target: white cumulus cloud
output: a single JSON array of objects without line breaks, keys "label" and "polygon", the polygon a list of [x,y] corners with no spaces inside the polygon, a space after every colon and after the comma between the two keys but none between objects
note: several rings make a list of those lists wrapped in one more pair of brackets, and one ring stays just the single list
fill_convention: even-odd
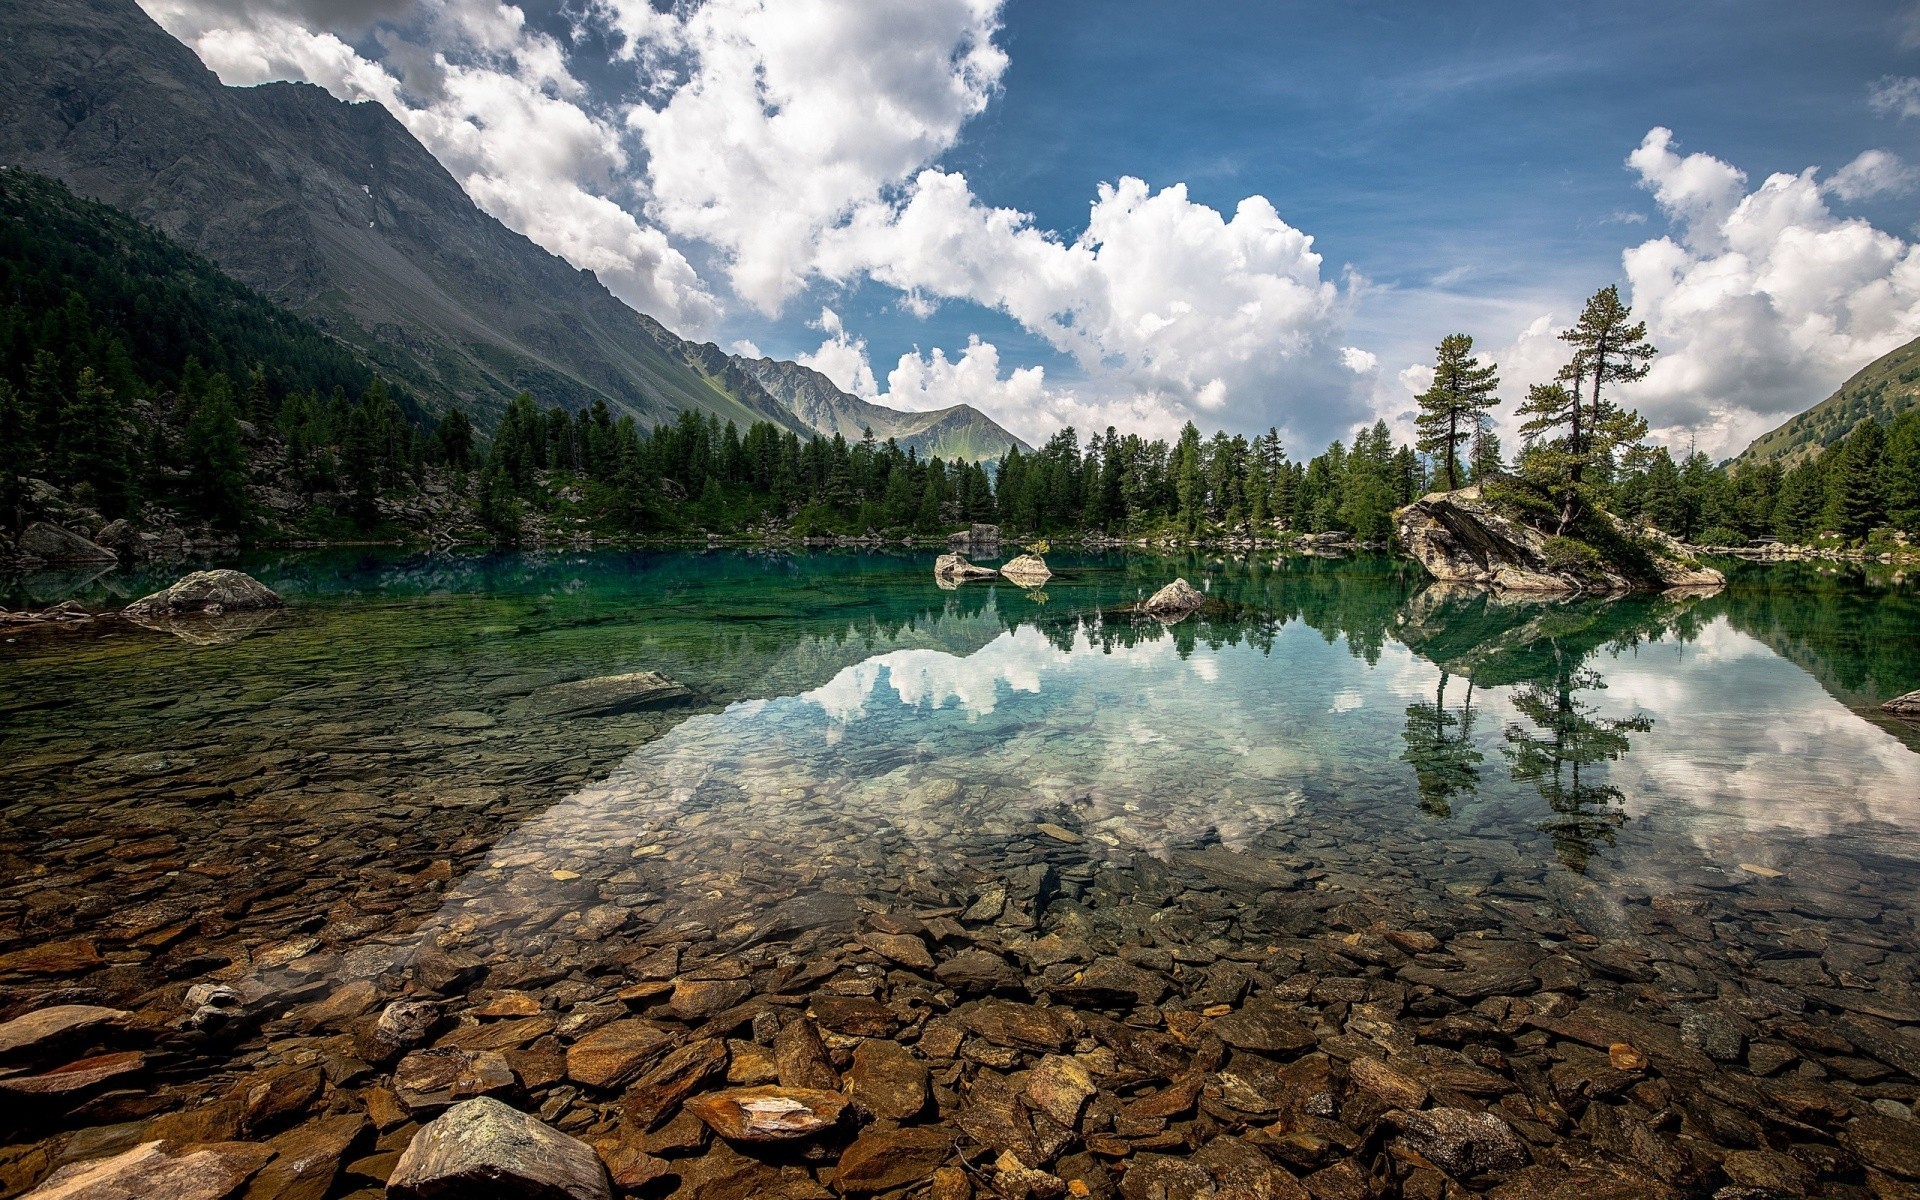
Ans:
[{"label": "white cumulus cloud", "polygon": [[1877,113],[1902,119],[1920,117],[1920,77],[1906,77],[1888,76],[1877,81],[1869,87],[1869,105]]},{"label": "white cumulus cloud", "polygon": [[1920,333],[1920,249],[1859,219],[1838,217],[1827,207],[1816,169],[1771,175],[1755,189],[1734,166],[1702,153],[1678,154],[1671,131],[1655,127],[1627,160],[1674,226],[1676,235],[1649,240],[1623,253],[1635,313],[1648,321],[1651,340],[1661,352],[1646,380],[1623,391],[1671,441],[1687,430],[1711,453],[1731,452],[1772,421],[1816,403],[1860,366]]},{"label": "white cumulus cloud", "polygon": [[[527,29],[520,8],[490,0],[416,0],[414,4],[368,0],[267,3],[260,0],[143,0],[150,16],[193,49],[228,85],[245,86],[279,79],[317,83],[342,100],[380,102],[415,135],[486,212],[576,266],[594,271],[611,291],[634,306],[694,333],[708,329],[719,316],[718,302],[662,231],[643,224],[614,200],[632,167],[620,127],[591,112],[584,89],[567,68],[564,50],[553,38]],[[386,26],[378,30],[386,61],[368,60],[324,24],[331,18],[348,30],[380,16],[412,21],[405,36]]]},{"label": "white cumulus cloud", "polygon": [[1825,191],[1844,201],[1855,201],[1883,195],[1896,195],[1910,192],[1920,180],[1920,173],[1896,155],[1882,149],[1871,149],[1862,153],[1831,176],[1822,186]]}]

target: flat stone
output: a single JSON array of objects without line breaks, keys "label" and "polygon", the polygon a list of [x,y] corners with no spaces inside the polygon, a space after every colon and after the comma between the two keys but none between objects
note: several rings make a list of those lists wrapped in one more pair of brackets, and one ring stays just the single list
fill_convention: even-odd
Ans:
[{"label": "flat stone", "polygon": [[1073,1038],[1073,1026],[1056,1010],[1005,1000],[983,1000],[966,1004],[956,1011],[956,1015],[966,1029],[996,1045],[1039,1051],[1057,1051],[1065,1048]]},{"label": "flat stone", "polygon": [[1515,996],[1528,995],[1540,989],[1539,980],[1529,972],[1516,970],[1476,969],[1445,971],[1416,966],[1400,968],[1397,978],[1404,983],[1426,986],[1459,1000],[1474,1001],[1494,996]]},{"label": "flat stone", "polygon": [[55,1005],[31,1012],[0,1025],[0,1057],[29,1056],[47,1047],[84,1034],[96,1034],[106,1029],[123,1027],[131,1020],[132,1014],[120,1009],[88,1005]]},{"label": "flat stone", "polygon": [[371,1061],[378,1063],[384,1062],[424,1042],[445,1019],[445,1012],[438,1003],[427,1001],[397,1001],[387,1005],[359,1046],[361,1053]]},{"label": "flat stone", "polygon": [[887,959],[913,970],[932,972],[936,964],[923,939],[910,934],[862,933],[856,938],[857,942]]},{"label": "flat stone", "polygon": [[1216,1195],[1213,1178],[1205,1168],[1190,1161],[1161,1154],[1148,1153],[1134,1155],[1120,1184],[1120,1194],[1123,1200],[1205,1200]]},{"label": "flat stone", "polygon": [[639,1075],[647,1063],[658,1057],[675,1039],[669,1030],[642,1020],[617,1020],[591,1032],[568,1048],[566,1056],[566,1078],[586,1086],[609,1089],[622,1086]]},{"label": "flat stone", "polygon": [[651,1129],[676,1110],[685,1098],[712,1079],[725,1074],[730,1056],[725,1041],[715,1038],[697,1040],[675,1050],[627,1090],[622,1102],[624,1119],[639,1129]]},{"label": "flat stone", "polygon": [[1852,1121],[1841,1135],[1841,1140],[1868,1165],[1903,1178],[1920,1180],[1920,1122],[1888,1117],[1876,1113],[1861,1116]]},{"label": "flat stone", "polygon": [[461,1197],[523,1197],[527,1200],[611,1200],[608,1172],[592,1147],[498,1101],[482,1098],[460,1103],[420,1130],[408,1145],[387,1184],[389,1200],[454,1200]]},{"label": "flat stone", "polygon": [[781,1028],[773,1042],[779,1082],[786,1087],[831,1091],[839,1090],[840,1080],[830,1063],[826,1048],[813,1021],[804,1018],[791,1021]]},{"label": "flat stone", "polygon": [[953,1133],[939,1128],[918,1127],[887,1131],[873,1130],[864,1133],[842,1152],[832,1179],[834,1190],[844,1194],[867,1194],[890,1191],[930,1178],[952,1152]]},{"label": "flat stone", "polygon": [[37,1075],[0,1077],[0,1092],[22,1097],[57,1097],[71,1095],[89,1090],[116,1079],[139,1072],[146,1066],[146,1056],[140,1051],[123,1051],[87,1057]]},{"label": "flat stone", "polygon": [[1457,1108],[1438,1108],[1408,1114],[1402,1124],[1402,1134],[1410,1146],[1450,1175],[1460,1179],[1486,1171],[1509,1170],[1524,1166],[1531,1158],[1525,1144],[1504,1121],[1490,1113],[1473,1113]]},{"label": "flat stone", "polygon": [[29,975],[64,976],[84,974],[105,964],[93,942],[85,939],[68,939],[0,954],[0,974],[11,973]]},{"label": "flat stone", "polygon": [[1415,1111],[1424,1104],[1428,1096],[1428,1089],[1426,1085],[1380,1060],[1365,1057],[1354,1059],[1349,1066],[1350,1074],[1356,1085],[1378,1096],[1391,1106]]},{"label": "flat stone", "polygon": [[1205,1028],[1232,1048],[1267,1053],[1289,1053],[1317,1044],[1317,1036],[1290,1011],[1275,1002],[1257,1001],[1237,1011],[1209,1022]]},{"label": "flat stone", "polygon": [[548,715],[571,717],[603,717],[685,700],[692,696],[691,690],[667,677],[652,671],[639,671],[579,680],[555,685],[535,691],[528,699],[529,706]]},{"label": "flat stone", "polygon": [[273,1151],[259,1144],[231,1142],[199,1145],[185,1152],[165,1153],[162,1142],[150,1141],[114,1156],[63,1165],[26,1196],[24,1200],[153,1200],[225,1200],[273,1156]]},{"label": "flat stone", "polygon": [[869,1037],[886,1036],[900,1025],[900,1016],[871,997],[818,994],[813,999],[809,1009],[820,1027],[850,1036]]},{"label": "flat stone", "polygon": [[982,993],[1016,986],[1020,981],[1019,972],[1000,955],[978,948],[966,948],[938,964],[934,971],[935,978],[942,984],[964,993]]},{"label": "flat stone", "polygon": [[850,1102],[841,1093],[775,1086],[730,1089],[693,1098],[685,1106],[719,1135],[733,1141],[758,1142],[784,1141],[811,1137],[835,1125]]},{"label": "flat stone", "polygon": [[359,1114],[324,1118],[289,1130],[268,1142],[276,1156],[254,1177],[245,1194],[245,1200],[322,1200],[330,1191],[348,1153],[370,1128],[367,1118]]},{"label": "flat stone", "polygon": [[898,1120],[912,1119],[925,1109],[929,1096],[929,1071],[926,1063],[898,1043],[882,1039],[868,1039],[855,1049],[849,1074],[850,1094],[855,1103],[876,1117]]},{"label": "flat stone", "polygon": [[1023,1094],[1028,1103],[1066,1129],[1077,1129],[1083,1112],[1097,1090],[1087,1067],[1075,1058],[1051,1054],[1043,1057],[1029,1074]]},{"label": "flat stone", "polygon": [[750,984],[745,980],[705,980],[681,979],[676,981],[672,995],[667,1006],[669,1012],[678,1019],[685,1021],[703,1020],[731,1007],[746,997],[750,991]]},{"label": "flat stone", "polygon": [[498,1051],[468,1051],[452,1047],[436,1047],[407,1054],[396,1067],[393,1076],[393,1089],[407,1107],[417,1112],[442,1108],[468,1099],[511,1090],[517,1081],[504,1055]]}]

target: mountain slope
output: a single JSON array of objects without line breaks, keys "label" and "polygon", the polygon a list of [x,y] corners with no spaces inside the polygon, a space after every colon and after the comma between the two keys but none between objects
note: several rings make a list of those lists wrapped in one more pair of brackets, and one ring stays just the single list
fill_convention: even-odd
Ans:
[{"label": "mountain slope", "polygon": [[1841,385],[1834,395],[1754,440],[1734,461],[1744,464],[1777,461],[1788,466],[1846,436],[1860,421],[1870,418],[1885,424],[1920,401],[1920,339],[1913,340],[1874,361]]},{"label": "mountain slope", "polygon": [[304,83],[229,89],[130,0],[36,0],[0,6],[0,38],[9,62],[0,79],[0,161],[59,177],[81,194],[123,208],[212,259],[229,273],[357,348],[435,407],[458,401],[487,421],[519,389],[576,409],[599,397],[652,423],[690,408],[746,424],[762,419],[805,435],[807,428],[710,347],[694,347],[613,297],[590,273],[576,270],[478,209],[448,172],[382,106],[344,103]]},{"label": "mountain slope", "polygon": [[857,442],[869,428],[877,440],[895,439],[903,449],[914,449],[923,460],[932,457],[978,461],[1001,458],[1010,446],[1018,446],[1023,453],[1032,453],[1032,448],[973,407],[963,404],[929,412],[907,412],[878,405],[844,392],[820,372],[795,363],[764,358],[748,359],[735,357],[732,361],[800,420],[825,435],[838,434]]}]

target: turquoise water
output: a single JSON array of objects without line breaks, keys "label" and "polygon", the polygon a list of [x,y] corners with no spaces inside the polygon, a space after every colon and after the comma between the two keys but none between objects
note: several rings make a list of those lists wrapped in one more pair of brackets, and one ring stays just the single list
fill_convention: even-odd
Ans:
[{"label": "turquoise water", "polygon": [[[514,789],[502,833],[537,803],[584,803],[568,789],[585,781],[658,824],[718,788],[776,831],[801,793],[847,822],[884,822],[933,843],[964,831],[1013,831],[1062,813],[1114,851],[1219,843],[1243,850],[1271,831],[1309,829],[1325,814],[1444,839],[1492,832],[1565,869],[1651,870],[1675,856],[1712,868],[1767,861],[1806,837],[1905,856],[1920,840],[1920,761],[1910,729],[1871,712],[1878,701],[1920,684],[1919,605],[1910,586],[1789,566],[1743,567],[1718,595],[1512,603],[1425,585],[1411,566],[1382,559],[1261,561],[1055,555],[1056,577],[1037,593],[1000,583],[936,589],[924,555],[691,553],[409,556],[331,552],[257,558],[240,563],[289,598],[290,609],[202,645],[124,626],[22,638],[0,656],[0,732],[12,750],[10,819],[31,824],[37,808],[94,789],[150,790],[112,765],[155,753],[195,759],[195,768],[157,777],[199,785],[251,743],[335,753],[366,787]],[[659,671],[698,693],[694,704],[597,720],[551,719],[526,708],[526,695],[552,682],[643,669]],[[1115,613],[1178,574],[1204,586],[1215,605],[1172,627]],[[27,581],[96,602],[137,594],[162,577]],[[471,748],[458,764],[428,761],[422,750],[450,742]],[[76,755],[87,768],[62,780],[46,769]]]}]

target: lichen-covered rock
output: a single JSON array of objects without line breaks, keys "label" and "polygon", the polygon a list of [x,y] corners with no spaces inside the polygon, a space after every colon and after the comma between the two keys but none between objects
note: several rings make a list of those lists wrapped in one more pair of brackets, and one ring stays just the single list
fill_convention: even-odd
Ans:
[{"label": "lichen-covered rock", "polygon": [[974,579],[993,578],[997,573],[995,569],[971,563],[965,556],[957,553],[949,553],[938,556],[933,570],[937,581],[956,583]]},{"label": "lichen-covered rock", "polygon": [[117,560],[114,552],[78,534],[47,522],[36,522],[27,526],[19,539],[17,551],[20,555],[36,558],[50,564],[110,563]]},{"label": "lichen-covered rock", "polygon": [[1899,716],[1920,718],[1920,689],[1902,695],[1880,705],[1882,711]]},{"label": "lichen-covered rock", "polygon": [[[1677,541],[1651,528],[1635,528],[1631,534],[1647,550],[1644,569],[1596,559],[1582,560],[1555,551],[1566,543],[1498,511],[1476,486],[1449,492],[1431,493],[1402,508],[1396,516],[1396,531],[1405,550],[1440,582],[1469,584],[1507,591],[1548,593],[1599,592],[1721,586],[1726,580],[1719,571],[1694,563]],[[1619,523],[1606,513],[1597,518]]]},{"label": "lichen-covered rock", "polygon": [[1177,620],[1186,616],[1199,609],[1205,602],[1204,594],[1196,589],[1183,578],[1177,579],[1157,591],[1142,605],[1142,611],[1157,618]]},{"label": "lichen-covered rock", "polygon": [[447,1200],[462,1196],[511,1196],[537,1200],[609,1200],[611,1190],[604,1165],[592,1147],[498,1101],[480,1097],[454,1106],[414,1136],[388,1179],[387,1194],[393,1200]]},{"label": "lichen-covered rock", "polygon": [[134,1200],[141,1197],[166,1197],[170,1200],[219,1200],[230,1195],[274,1155],[272,1150],[260,1144],[222,1143],[201,1145],[170,1154],[160,1141],[150,1141],[114,1156],[64,1165],[26,1196],[26,1200]]},{"label": "lichen-covered rock", "polygon": [[284,603],[277,594],[242,572],[226,569],[192,572],[167,588],[137,600],[123,609],[123,615],[131,619],[160,618],[198,613],[212,615],[235,611],[280,608]]},{"label": "lichen-covered rock", "polygon": [[1020,555],[1004,564],[998,569],[1001,576],[1023,588],[1034,588],[1045,584],[1052,576],[1051,570],[1040,556],[1028,553]]}]

